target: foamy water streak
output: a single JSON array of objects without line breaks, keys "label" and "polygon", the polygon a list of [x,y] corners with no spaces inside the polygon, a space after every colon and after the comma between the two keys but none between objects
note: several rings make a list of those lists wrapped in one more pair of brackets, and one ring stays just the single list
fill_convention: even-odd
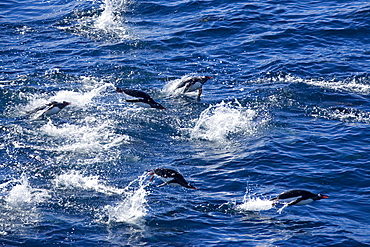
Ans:
[{"label": "foamy water streak", "polygon": [[312,80],[304,80],[303,82],[307,84],[335,90],[353,92],[367,95],[368,94],[370,93],[370,85],[361,83],[358,81],[354,79],[348,82],[338,81],[333,81],[335,80],[330,81],[320,80],[310,79]]},{"label": "foamy water streak", "polygon": [[148,193],[145,188],[149,185],[149,181],[146,172],[133,181],[124,189],[123,200],[115,206],[111,206],[109,205],[105,207],[108,217],[108,223],[113,222],[124,222],[129,224],[142,225],[143,217],[147,214],[147,210],[148,205],[146,197]]},{"label": "foamy water streak", "polygon": [[[288,74],[280,75],[273,77],[267,79],[273,83],[280,82],[299,83],[303,83],[309,85],[336,90],[341,91],[345,91],[358,93],[366,95],[370,93],[370,86],[367,80],[364,81],[355,77],[350,79],[341,81],[339,80],[334,80],[316,79],[314,78],[310,79],[306,79],[295,76]],[[257,80],[257,82],[263,82],[261,83],[267,82],[265,78]]]},{"label": "foamy water streak", "polygon": [[338,107],[324,108],[316,106],[311,111],[312,116],[317,117],[322,117],[328,119],[334,119],[345,122],[359,122],[370,123],[370,113],[365,111],[359,110],[354,108],[344,107]]},{"label": "foamy water streak", "polygon": [[125,191],[122,189],[116,188],[111,186],[105,185],[103,181],[99,179],[99,176],[84,176],[77,171],[71,171],[60,175],[55,178],[54,183],[56,188],[63,188],[70,189],[74,188],[86,190],[90,190],[110,195],[113,194],[121,194]]},{"label": "foamy water streak", "polygon": [[218,104],[209,106],[207,109],[202,112],[200,116],[190,134],[192,139],[202,139],[212,141],[222,141],[227,139],[232,134],[253,134],[256,130],[256,125],[253,121],[257,114],[257,111],[243,107],[236,101],[234,105],[231,101],[228,103],[222,102]]}]

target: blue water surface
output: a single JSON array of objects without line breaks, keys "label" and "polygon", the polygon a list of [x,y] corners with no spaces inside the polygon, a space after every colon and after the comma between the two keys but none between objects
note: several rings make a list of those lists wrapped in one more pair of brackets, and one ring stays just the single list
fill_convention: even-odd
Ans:
[{"label": "blue water surface", "polygon": [[[101,0],[87,1],[65,0],[38,1],[8,0],[0,2],[0,157],[0,241],[3,246],[309,246],[370,246],[369,204],[370,198],[370,173],[368,169],[370,156],[370,76],[370,1],[198,1],[162,1]],[[272,205],[269,199],[292,188],[326,194],[329,198],[303,206]],[[156,186],[162,183],[157,177],[149,181],[148,169],[167,167],[180,171],[198,190],[190,190],[182,187]],[[144,91],[168,109],[162,110],[141,108],[125,101],[125,97],[114,90],[116,86]],[[169,90],[178,80],[199,75],[213,76],[204,86],[200,102],[193,94],[182,95]],[[72,104],[50,118],[29,117],[25,112],[51,101],[68,101]]]}]

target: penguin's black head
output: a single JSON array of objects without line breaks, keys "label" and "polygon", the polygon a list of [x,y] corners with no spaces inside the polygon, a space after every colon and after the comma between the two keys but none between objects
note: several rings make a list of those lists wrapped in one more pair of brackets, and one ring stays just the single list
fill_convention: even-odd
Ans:
[{"label": "penguin's black head", "polygon": [[212,77],[210,76],[203,76],[199,77],[201,78],[201,83],[203,84],[210,79],[212,79]]},{"label": "penguin's black head", "polygon": [[320,194],[318,194],[312,199],[316,201],[317,200],[325,199],[330,198],[328,196]]}]

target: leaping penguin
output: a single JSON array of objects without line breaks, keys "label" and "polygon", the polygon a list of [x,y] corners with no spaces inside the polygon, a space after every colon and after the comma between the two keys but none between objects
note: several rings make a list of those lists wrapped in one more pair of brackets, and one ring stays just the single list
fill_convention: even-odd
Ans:
[{"label": "leaping penguin", "polygon": [[207,76],[200,76],[198,77],[192,77],[183,81],[178,85],[177,85],[176,89],[181,89],[182,91],[182,93],[186,93],[191,92],[198,90],[197,100],[198,99],[199,101],[202,91],[202,87],[206,81],[207,81],[213,77]]},{"label": "leaping penguin", "polygon": [[148,108],[165,109],[163,110],[167,109],[160,104],[156,102],[147,94],[143,92],[138,90],[128,89],[124,89],[117,87],[116,86],[116,91],[120,93],[124,93],[129,96],[132,97],[136,98],[134,99],[126,99],[126,103],[127,102],[135,103],[143,107]]},{"label": "leaping penguin", "polygon": [[49,103],[48,103],[33,110],[25,112],[28,114],[40,113],[39,116],[50,116],[59,113],[62,109],[68,105],[72,104],[71,103],[64,101],[60,103],[60,102],[53,101]]},{"label": "leaping penguin", "polygon": [[178,186],[182,186],[186,188],[195,189],[197,189],[189,183],[184,179],[183,175],[176,171],[172,169],[166,168],[155,168],[157,169],[149,170],[151,176],[150,181],[154,178],[154,174],[155,175],[161,178],[164,183],[157,186],[160,187],[167,185]]},{"label": "leaping penguin", "polygon": [[291,190],[282,193],[276,197],[275,197],[269,200],[276,202],[274,203],[276,204],[279,200],[286,199],[296,198],[296,199],[288,203],[287,206],[298,205],[305,205],[314,201],[315,201],[328,198],[328,196],[320,194],[315,194],[308,191],[302,190]]}]

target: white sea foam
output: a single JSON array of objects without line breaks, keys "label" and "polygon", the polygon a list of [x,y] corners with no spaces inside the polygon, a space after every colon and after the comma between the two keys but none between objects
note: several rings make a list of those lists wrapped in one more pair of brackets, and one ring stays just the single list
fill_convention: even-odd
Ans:
[{"label": "white sea foam", "polygon": [[133,181],[124,189],[123,200],[115,206],[109,205],[105,207],[108,217],[108,223],[113,222],[124,222],[129,224],[142,225],[143,217],[147,214],[148,206],[146,196],[148,195],[148,191],[146,191],[146,187],[149,185],[149,181],[147,178],[147,174],[144,174],[139,177]]},{"label": "white sea foam", "polygon": [[101,121],[93,117],[87,117],[82,119],[76,124],[71,124],[67,123],[60,125],[55,125],[50,121],[39,129],[49,136],[58,137],[59,141],[58,145],[54,148],[48,146],[48,150],[61,151],[70,151],[79,153],[90,152],[90,151],[97,152],[107,150],[113,147],[129,141],[129,136],[114,133],[114,122],[107,120]]},{"label": "white sea foam", "polygon": [[32,188],[29,184],[27,177],[23,174],[22,177],[14,187],[13,186],[6,197],[5,195],[5,200],[9,206],[14,207],[12,208],[17,208],[25,206],[32,205],[43,202],[44,201],[48,198],[50,197],[50,196],[47,191],[47,190],[42,189],[38,189]]},{"label": "white sea foam", "polygon": [[212,141],[221,141],[225,140],[234,134],[253,134],[256,132],[257,126],[262,123],[257,123],[253,121],[257,115],[257,111],[248,108],[242,107],[237,101],[234,103],[230,102],[228,103],[222,102],[218,104],[209,106],[207,109],[202,112],[199,118],[190,133],[192,139],[202,139]]},{"label": "white sea foam", "polygon": [[104,0],[104,2],[101,6],[102,11],[100,15],[95,19],[94,24],[95,28],[106,32],[114,34],[121,38],[131,38],[129,34],[128,29],[124,24],[124,19],[122,15],[124,12],[129,1],[125,0]]},{"label": "white sea foam", "polygon": [[92,99],[99,96],[99,95],[107,90],[107,88],[112,88],[115,86],[111,83],[105,83],[97,87],[96,86],[90,90],[85,92],[78,92],[66,90],[62,90],[57,92],[56,95],[51,97],[48,101],[56,101],[60,102],[62,101],[66,101],[71,103],[72,104],[66,107],[75,108],[83,108],[90,103],[91,103]]},{"label": "white sea foam", "polygon": [[266,199],[262,199],[258,197],[245,196],[242,204],[236,206],[238,207],[235,207],[239,210],[246,211],[264,211],[269,210],[274,207],[274,202]]},{"label": "white sea foam", "polygon": [[334,119],[345,122],[359,122],[370,123],[370,112],[363,111],[355,108],[345,107],[346,106],[340,107],[334,107],[326,108],[315,106],[312,110],[311,112],[312,116],[317,117],[322,117],[328,119]]},{"label": "white sea foam", "polygon": [[[331,89],[341,91],[346,91],[358,93],[366,95],[370,93],[370,84],[367,82],[364,83],[360,80],[355,77],[351,79],[342,81],[338,80],[313,79],[306,79],[288,74],[286,75],[279,75],[268,79],[268,80],[275,83],[276,82],[302,83],[319,87]],[[265,78],[264,78],[256,82],[266,82]]]},{"label": "white sea foam", "polygon": [[0,224],[1,228],[0,235],[16,234],[16,232],[22,232],[27,229],[28,226],[38,223],[41,219],[38,206],[39,204],[49,200],[51,197],[48,190],[35,188],[31,186],[26,175],[23,174],[20,179],[16,179],[0,184],[0,190],[2,195],[3,203],[0,204]]},{"label": "white sea foam", "polygon": [[311,79],[309,80],[303,80],[303,82],[307,84],[325,88],[327,88],[340,91],[346,91],[358,93],[366,95],[370,93],[370,85],[361,83],[358,81],[354,79],[348,82],[331,80],[332,81],[321,80]]},{"label": "white sea foam", "polygon": [[[31,101],[25,106],[19,106],[20,109],[24,107],[25,111],[29,111],[53,101],[61,102],[66,101],[72,104],[67,106],[63,111],[67,110],[73,112],[74,109],[81,109],[86,108],[86,106],[92,102],[93,98],[98,97],[108,89],[110,88],[114,89],[114,85],[111,83],[104,83],[93,81],[99,85],[90,86],[86,86],[87,91],[77,91],[65,90],[57,91],[55,95],[52,96],[44,94],[38,95],[21,95],[21,92],[19,97],[23,97]],[[86,78],[82,78],[82,83],[89,80]],[[19,108],[14,110],[22,112]]]},{"label": "white sea foam", "polygon": [[122,189],[116,188],[112,186],[104,185],[104,181],[100,180],[98,176],[84,176],[76,171],[71,171],[60,175],[55,178],[54,183],[56,188],[62,188],[71,189],[75,188],[78,189],[89,190],[110,195],[113,194],[121,194],[125,191]]}]

